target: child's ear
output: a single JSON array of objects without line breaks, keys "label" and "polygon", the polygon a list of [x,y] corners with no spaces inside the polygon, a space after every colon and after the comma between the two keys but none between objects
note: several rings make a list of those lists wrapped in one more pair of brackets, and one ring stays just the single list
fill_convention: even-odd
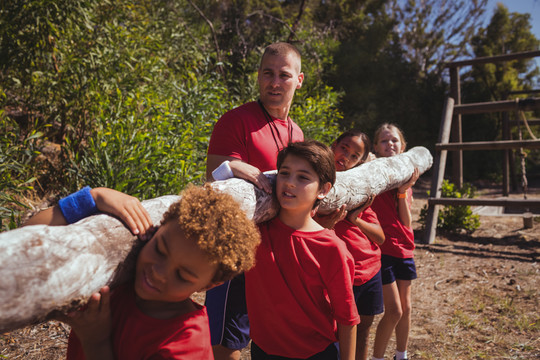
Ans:
[{"label": "child's ear", "polygon": [[209,290],[213,288],[223,284],[225,282],[223,281],[215,283],[213,282],[204,287],[200,290],[199,290],[200,292]]},{"label": "child's ear", "polygon": [[320,201],[321,200],[326,197],[327,193],[328,194],[332,187],[332,183],[328,182],[324,184],[319,191],[319,193],[317,197]]}]

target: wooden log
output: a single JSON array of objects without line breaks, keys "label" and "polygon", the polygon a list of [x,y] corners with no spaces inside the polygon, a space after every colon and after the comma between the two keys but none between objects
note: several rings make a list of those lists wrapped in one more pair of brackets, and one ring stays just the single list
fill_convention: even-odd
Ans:
[{"label": "wooden log", "polygon": [[[77,307],[103,286],[109,284],[113,287],[117,284],[125,281],[132,275],[137,254],[141,244],[119,220],[109,215],[98,214],[67,226],[53,226],[37,225],[20,228],[0,234],[0,322],[0,331],[7,331],[49,319],[58,311],[67,311]],[[350,210],[364,203],[368,197],[399,186],[407,181],[417,166],[422,174],[431,166],[432,158],[427,149],[418,147],[398,156],[376,160],[345,172],[338,173],[336,185],[321,205],[321,210],[329,212],[345,203]],[[258,223],[276,216],[278,208],[270,195],[241,179],[231,179],[213,183],[214,188],[231,194],[250,218]],[[155,224],[159,224],[163,214],[171,204],[180,199],[179,196],[171,195],[143,201]]]},{"label": "wooden log", "polygon": [[[409,180],[415,168],[419,169],[420,175],[432,167],[433,159],[427,148],[422,147],[415,147],[402,154],[387,158],[380,158],[346,171],[336,173],[336,182],[327,196],[321,202],[318,210],[322,213],[329,213],[345,204],[348,210],[353,209],[363,204],[369,196],[376,195],[401,185]],[[214,188],[231,194],[249,216],[257,223],[273,218],[277,214],[278,206],[273,201],[272,196],[254,186],[250,183],[240,179],[230,179],[212,183]],[[271,182],[275,181],[275,174],[269,175]]]}]

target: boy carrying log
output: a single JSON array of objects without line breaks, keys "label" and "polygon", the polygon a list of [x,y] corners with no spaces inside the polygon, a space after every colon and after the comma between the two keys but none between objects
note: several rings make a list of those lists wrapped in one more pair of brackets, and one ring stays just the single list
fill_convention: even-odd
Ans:
[{"label": "boy carrying log", "polygon": [[[251,268],[254,262],[254,251],[261,238],[256,227],[247,217],[230,195],[214,191],[208,186],[202,187],[190,186],[183,192],[181,200],[173,204],[164,215],[161,225],[142,249],[137,258],[134,280],[110,290],[107,286],[91,296],[85,309],[67,314],[59,319],[71,325],[72,329],[69,340],[67,359],[213,359],[206,308],[192,301],[190,297],[193,293],[209,289]],[[131,231],[149,237],[152,224],[149,216],[136,199],[111,189],[102,188],[92,189],[86,188],[63,199],[58,205],[33,217],[26,225],[39,224],[59,225],[74,221],[98,210],[107,212],[121,218]]]}]

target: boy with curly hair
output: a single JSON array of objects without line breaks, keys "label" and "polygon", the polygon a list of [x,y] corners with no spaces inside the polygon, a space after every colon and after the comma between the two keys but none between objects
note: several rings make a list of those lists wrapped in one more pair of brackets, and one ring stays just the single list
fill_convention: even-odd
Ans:
[{"label": "boy with curly hair", "polygon": [[[91,296],[86,309],[68,314],[61,319],[72,326],[66,359],[213,359],[206,308],[192,301],[190,297],[193,293],[206,290],[220,284],[253,266],[255,249],[260,242],[260,235],[255,225],[247,217],[230,195],[218,192],[207,186],[203,187],[189,186],[182,194],[181,200],[171,205],[163,217],[161,225],[140,252],[137,258],[134,281],[122,285],[112,290],[106,287]],[[137,199],[111,189],[103,188],[85,189],[83,195],[71,194],[77,204],[89,204],[97,209],[119,216],[131,229],[135,233],[148,233],[151,223],[149,216]],[[39,223],[64,224],[71,218],[70,210],[63,198],[59,205],[33,217],[26,225]]]}]

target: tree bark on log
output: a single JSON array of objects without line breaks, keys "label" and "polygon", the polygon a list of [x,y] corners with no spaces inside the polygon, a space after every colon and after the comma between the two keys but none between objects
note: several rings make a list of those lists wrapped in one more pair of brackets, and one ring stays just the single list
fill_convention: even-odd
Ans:
[{"label": "tree bark on log", "polygon": [[[117,218],[104,214],[98,214],[67,226],[55,226],[37,225],[20,228],[0,234],[0,322],[0,331],[4,332],[49,319],[58,311],[64,312],[76,308],[107,283],[112,287],[127,280],[132,276],[136,257],[142,244]],[[381,158],[344,172],[338,172],[336,183],[319,208],[321,212],[330,212],[345,204],[349,210],[360,206],[372,195],[376,195],[406,183],[416,167],[422,174],[432,166],[432,157],[428,150],[422,147],[416,147],[404,153],[390,158]],[[273,218],[279,209],[272,196],[241,179],[233,179],[211,183],[215,189],[231,194],[250,218],[258,223]],[[163,213],[181,196],[169,195],[142,202],[155,224],[159,224]]]}]

